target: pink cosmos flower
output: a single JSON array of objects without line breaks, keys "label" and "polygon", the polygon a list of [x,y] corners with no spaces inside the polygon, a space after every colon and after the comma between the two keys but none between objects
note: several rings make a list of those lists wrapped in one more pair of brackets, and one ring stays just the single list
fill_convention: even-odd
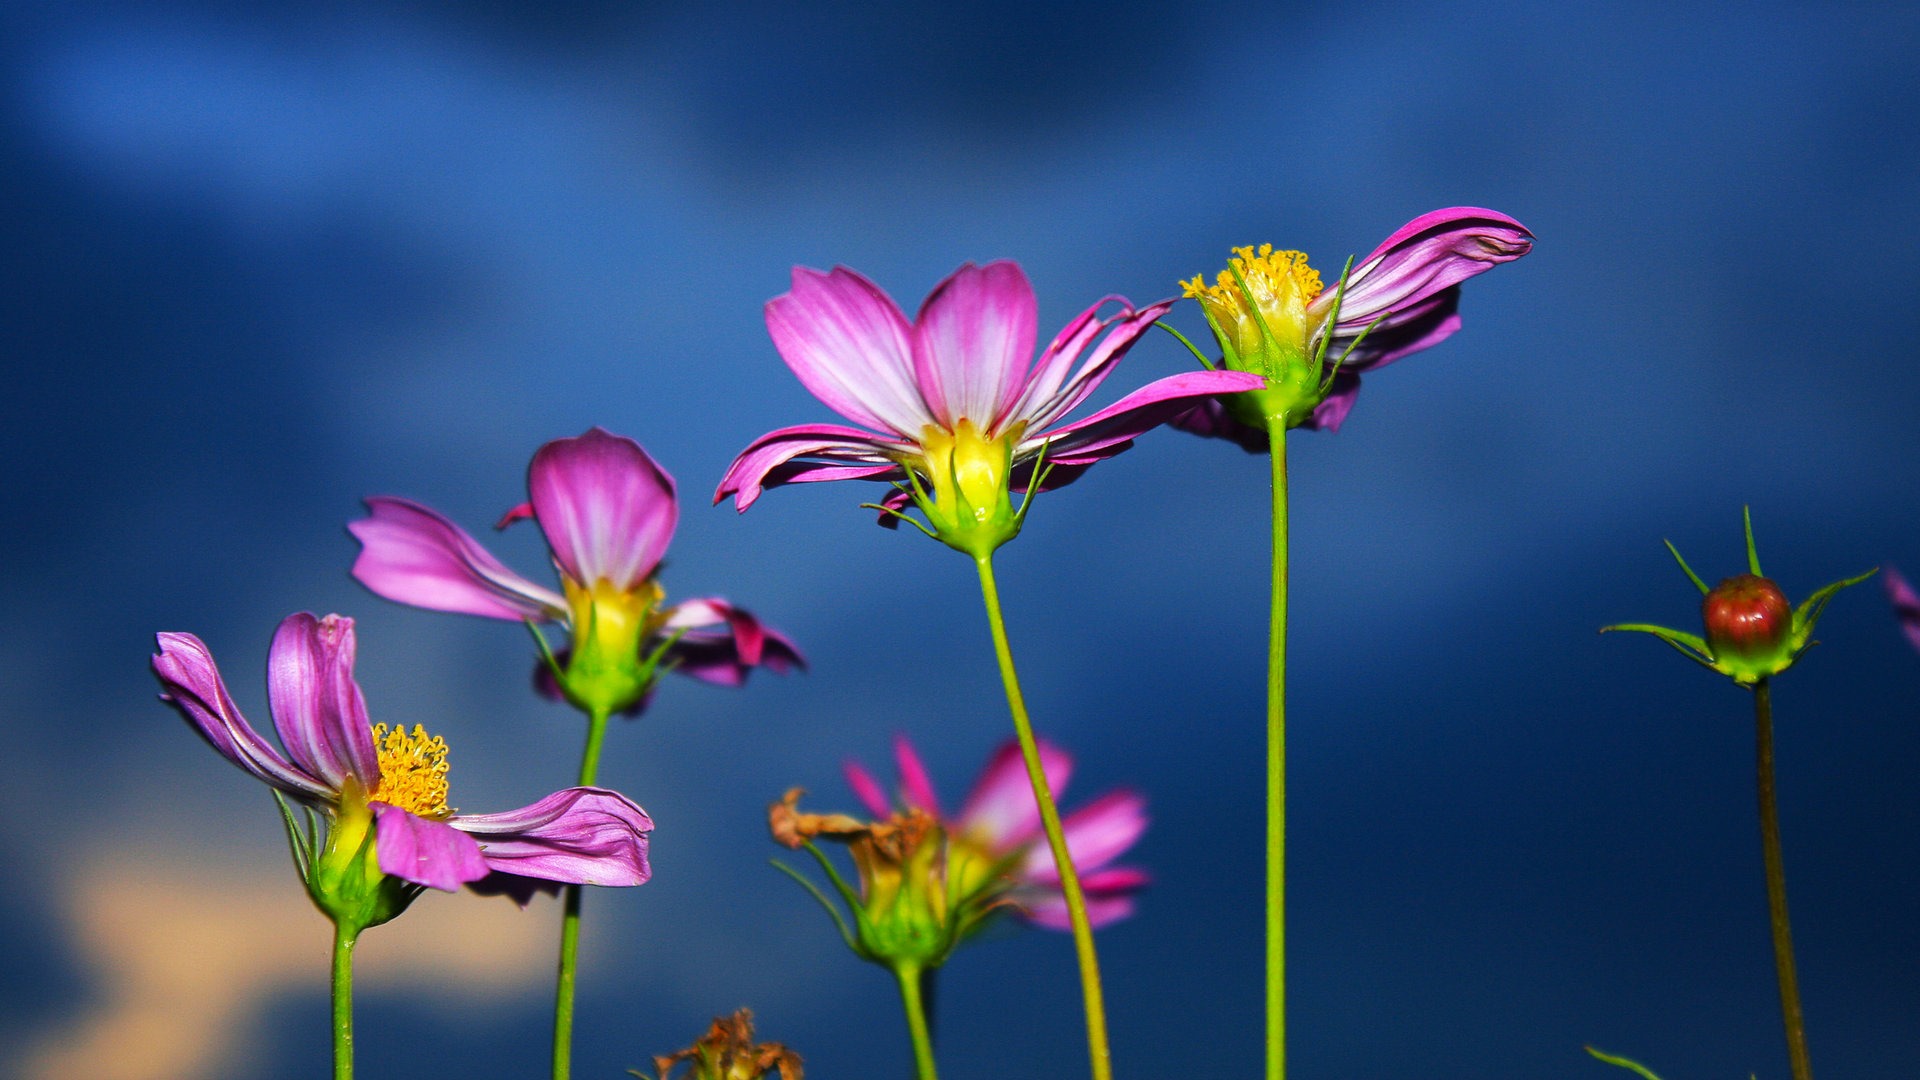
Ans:
[{"label": "pink cosmos flower", "polygon": [[[894,744],[900,783],[899,799],[905,808],[922,810],[939,820],[955,845],[970,845],[985,855],[985,864],[1018,855],[1013,874],[1019,880],[1010,896],[1028,920],[1051,929],[1069,930],[1070,920],[1056,865],[1044,836],[1040,817],[1017,742],[1010,740],[996,750],[977,779],[957,817],[948,818],[942,810],[923,764],[909,740],[899,735]],[[1128,790],[1115,790],[1068,815],[1062,821],[1063,832],[1086,897],[1090,924],[1098,927],[1129,917],[1134,910],[1133,896],[1149,882],[1140,870],[1108,865],[1133,846],[1148,824],[1143,797]],[[850,788],[876,818],[885,818],[894,811],[882,785],[858,762],[849,761],[842,767]],[[1044,740],[1039,743],[1040,757],[1052,792],[1064,789],[1072,771],[1072,758]]]},{"label": "pink cosmos flower", "polygon": [[1920,649],[1920,596],[1899,571],[1888,568],[1885,573],[1884,584],[1902,631],[1916,649]]},{"label": "pink cosmos flower", "polygon": [[[1070,321],[1033,363],[1038,308],[1032,287],[1018,264],[1001,260],[982,267],[965,263],[936,287],[911,322],[888,295],[855,270],[793,268],[791,290],[766,304],[766,323],[778,352],[811,393],[862,429],[826,423],[782,428],[760,437],[735,459],[716,491],[715,503],[730,495],[742,512],[772,485],[847,479],[906,481],[932,489],[926,501],[897,493],[888,505],[897,508],[918,500],[934,520],[1006,515],[1006,490],[1026,488],[1040,454],[1053,469],[1044,486],[1064,485],[1095,462],[1126,450],[1134,438],[1181,411],[1197,397],[1258,387],[1259,378],[1235,372],[1189,372],[1153,382],[1083,420],[1052,427],[1087,398],[1172,300],[1135,310],[1124,298],[1107,296]],[[1090,345],[1093,353],[1075,372],[1074,364]]]},{"label": "pink cosmos flower", "polygon": [[[1254,353],[1263,319],[1269,333],[1300,339],[1282,347],[1293,355],[1323,355],[1328,366],[1344,355],[1325,395],[1300,427],[1336,431],[1354,406],[1363,374],[1438,344],[1461,328],[1458,309],[1460,282],[1529,253],[1533,235],[1517,221],[1496,211],[1473,207],[1452,207],[1428,213],[1409,221],[1352,268],[1343,291],[1325,287],[1302,253],[1240,248],[1233,262],[1241,281],[1224,272],[1210,288],[1198,277],[1185,284],[1186,295],[1201,300],[1233,366],[1234,352]],[[1193,433],[1230,439],[1251,452],[1267,452],[1267,433],[1216,398],[1183,413],[1172,425]]]},{"label": "pink cosmos flower", "polygon": [[[365,499],[370,515],[347,526],[363,547],[351,570],[355,578],[379,596],[414,606],[512,621],[560,622],[572,633],[574,658],[589,650],[602,669],[633,668],[664,645],[664,660],[680,673],[721,685],[740,686],[751,669],[760,665],[782,673],[805,664],[790,640],[745,611],[717,597],[691,600],[663,610],[656,574],[678,521],[674,481],[634,440],[595,427],[581,436],[551,441],[538,449],[529,468],[529,502],[509,510],[499,526],[530,517],[543,530],[562,580],[560,593],[511,572],[463,530],[433,510],[405,499],[380,496]],[[620,707],[636,707],[651,684],[650,668]],[[569,662],[569,675],[576,680],[586,677]]]},{"label": "pink cosmos flower", "polygon": [[[562,883],[631,887],[649,880],[648,835],[654,824],[641,808],[615,791],[586,787],[563,789],[521,809],[491,814],[458,814],[447,806],[446,745],[417,726],[410,732],[371,725],[353,671],[356,648],[352,619],[299,613],[284,619],[273,639],[268,664],[270,712],[286,753],[279,753],[250,726],[232,701],[207,647],[191,633],[161,633],[152,663],[168,702],[226,759],[278,791],[331,817],[335,831],[364,827],[369,814],[379,871],[415,884],[450,891],[494,874]],[[521,892],[509,882],[494,881],[488,887]]]}]

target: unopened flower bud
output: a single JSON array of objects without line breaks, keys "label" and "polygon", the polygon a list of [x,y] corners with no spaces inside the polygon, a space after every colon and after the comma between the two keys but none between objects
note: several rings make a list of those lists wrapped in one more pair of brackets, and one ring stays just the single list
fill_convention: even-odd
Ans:
[{"label": "unopened flower bud", "polygon": [[1771,580],[1751,573],[1724,579],[1702,599],[1702,615],[1710,653],[1737,677],[1759,678],[1782,671],[1791,661],[1793,621],[1792,607],[1778,586]]}]

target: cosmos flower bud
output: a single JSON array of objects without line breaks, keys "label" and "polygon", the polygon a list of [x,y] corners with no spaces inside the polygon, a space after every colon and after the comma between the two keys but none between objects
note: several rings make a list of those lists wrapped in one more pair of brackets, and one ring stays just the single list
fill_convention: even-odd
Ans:
[{"label": "cosmos flower bud", "polygon": [[1785,595],[1773,581],[1751,573],[1723,579],[1702,601],[1702,615],[1708,649],[1720,663],[1733,670],[1735,679],[1764,677],[1784,669],[1791,661],[1793,614]]}]

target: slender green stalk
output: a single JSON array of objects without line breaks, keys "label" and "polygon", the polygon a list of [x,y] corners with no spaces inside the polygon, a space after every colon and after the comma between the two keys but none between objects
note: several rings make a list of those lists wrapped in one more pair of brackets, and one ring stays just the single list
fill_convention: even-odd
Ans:
[{"label": "slender green stalk", "polygon": [[1756,719],[1758,799],[1770,921],[1785,1035],[1794,1080],[1811,1080],[1812,1075],[1797,980],[1786,897],[1782,850],[1775,793],[1772,716],[1769,680],[1762,678],[1753,687]]},{"label": "slender green stalk", "polygon": [[353,1073],[352,964],[353,952],[358,933],[336,922],[332,956],[331,979],[333,1046],[333,1080],[352,1080]]},{"label": "slender green stalk", "polygon": [[913,963],[901,963],[893,968],[898,982],[914,1051],[917,1080],[937,1080],[932,1043],[926,1012],[922,999],[922,981],[925,973]]},{"label": "slender green stalk", "polygon": [[1271,567],[1270,638],[1267,686],[1266,853],[1266,984],[1265,1005],[1266,1035],[1265,1075],[1268,1080],[1284,1080],[1286,1044],[1285,983],[1285,685],[1288,564],[1288,478],[1286,456],[1286,425],[1282,418],[1268,422],[1271,470]]},{"label": "slender green stalk", "polygon": [[996,655],[1009,707],[1049,845],[1057,867],[1069,912],[1084,1001],[1091,1070],[1093,1080],[1112,1080],[1111,1057],[1099,969],[1082,888],[1066,844],[1059,817],[1041,762],[1008,642],[989,552],[975,557]]},{"label": "slender green stalk", "polygon": [[[552,1049],[552,1080],[568,1080],[571,1074],[571,1040],[574,1014],[579,926],[584,887],[575,883],[564,888],[562,932],[558,962]],[[577,782],[580,786],[589,786],[594,783],[610,711],[600,706],[588,711],[589,728]]]}]

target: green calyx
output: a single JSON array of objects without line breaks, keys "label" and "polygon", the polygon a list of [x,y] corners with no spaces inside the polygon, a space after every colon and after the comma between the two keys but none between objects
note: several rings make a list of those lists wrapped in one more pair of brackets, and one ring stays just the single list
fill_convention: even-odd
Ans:
[{"label": "green calyx", "polygon": [[1027,474],[1026,489],[1017,507],[1012,500],[1016,448],[1022,434],[1019,425],[989,438],[964,417],[950,430],[929,425],[921,437],[922,456],[901,462],[907,478],[893,487],[924,515],[924,522],[903,512],[898,506],[868,503],[860,505],[911,525],[933,539],[980,560],[1021,532],[1035,492],[1044,484],[1048,471],[1044,443]]},{"label": "green calyx", "polygon": [[1650,624],[1614,624],[1600,631],[1629,631],[1653,634],[1690,659],[1733,680],[1737,684],[1748,688],[1789,668],[1815,642],[1812,636],[1817,622],[1834,593],[1868,579],[1878,568],[1825,586],[1791,609],[1777,585],[1762,575],[1753,537],[1750,509],[1743,509],[1748,573],[1725,579],[1711,590],[1689,566],[1670,542],[1664,542],[1680,567],[1702,595],[1703,636]]},{"label": "green calyx", "polygon": [[[372,816],[363,792],[347,791],[321,837],[316,813],[303,805],[304,826],[297,822],[285,798],[276,790],[273,794],[281,812],[296,870],[316,908],[351,936],[397,917],[424,891],[424,887],[384,873],[378,866]],[[350,778],[349,787],[359,786]]]}]

